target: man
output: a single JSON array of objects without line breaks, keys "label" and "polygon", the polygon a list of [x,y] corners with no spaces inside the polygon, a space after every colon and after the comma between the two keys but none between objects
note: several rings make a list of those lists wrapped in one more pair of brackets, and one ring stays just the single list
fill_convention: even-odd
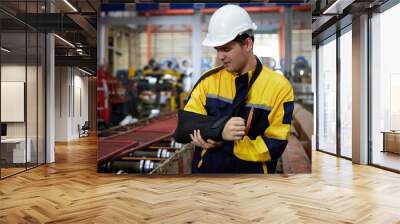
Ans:
[{"label": "man", "polygon": [[[292,118],[294,96],[292,87],[287,79],[262,65],[258,58],[253,53],[254,36],[253,32],[256,28],[247,12],[241,7],[234,5],[225,5],[217,10],[212,16],[209,23],[208,33],[202,45],[215,47],[218,59],[224,64],[205,73],[194,87],[184,111],[191,112],[211,118],[221,118],[229,116],[224,122],[221,130],[214,139],[202,137],[209,134],[213,129],[203,129],[203,133],[196,129],[189,135],[195,147],[192,173],[275,173],[277,162],[286,147]],[[196,127],[196,120],[188,119],[180,122],[189,122],[190,126]]]}]

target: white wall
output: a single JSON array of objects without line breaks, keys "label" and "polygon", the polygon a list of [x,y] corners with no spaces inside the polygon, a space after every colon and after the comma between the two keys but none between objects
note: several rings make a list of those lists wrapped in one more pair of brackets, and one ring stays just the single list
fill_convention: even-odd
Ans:
[{"label": "white wall", "polygon": [[[42,69],[41,65],[39,67],[22,64],[3,64],[1,67],[1,82],[22,82],[26,83],[26,107],[23,105],[20,112],[25,113],[26,109],[26,120],[22,122],[7,122],[7,137],[12,138],[24,138],[26,135],[29,140],[30,138],[32,161],[35,162],[38,157],[40,163],[44,163],[44,152],[45,148],[44,133],[45,135],[44,127],[45,123],[44,116],[44,84]],[[2,107],[1,109],[3,113],[13,113],[12,108],[8,107]],[[7,95],[2,95],[2,98],[7,97]],[[21,90],[23,95],[24,90]],[[37,153],[39,154],[37,158]]]},{"label": "white wall", "polygon": [[83,125],[88,119],[88,78],[83,76],[82,72],[75,68],[69,67],[56,67],[56,83],[55,106],[56,131],[55,136],[55,141],[68,141],[76,139],[79,137],[78,128],[78,124]]},{"label": "white wall", "polygon": [[[12,65],[2,65],[1,68],[1,81],[12,81],[25,82],[26,67],[23,65],[14,64]],[[7,122],[7,136],[10,137],[25,137],[25,122]],[[28,66],[28,72],[33,68],[29,66]],[[1,110],[7,110],[7,108],[1,108]]]},{"label": "white wall", "polygon": [[[78,130],[77,128],[78,124],[83,125],[85,121],[88,121],[88,78],[86,77],[81,76],[79,71],[75,69],[74,81],[73,86],[74,84],[74,97],[73,95],[74,101],[74,106],[72,116],[73,116],[72,123],[72,133],[73,138],[78,138]],[[79,75],[76,74],[77,71],[79,72]]]},{"label": "white wall", "polygon": [[66,67],[55,67],[55,87],[56,85],[55,92],[55,141],[68,141],[68,125],[67,125],[69,114],[68,110],[69,104],[68,102],[69,98],[68,94],[69,82],[69,78],[68,74],[69,69]]}]

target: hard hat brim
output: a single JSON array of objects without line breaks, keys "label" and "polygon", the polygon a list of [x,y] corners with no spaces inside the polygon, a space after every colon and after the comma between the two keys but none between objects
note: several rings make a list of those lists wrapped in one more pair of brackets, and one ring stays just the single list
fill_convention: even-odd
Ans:
[{"label": "hard hat brim", "polygon": [[[212,47],[216,47],[224,45],[235,39],[237,35],[241,32],[243,32],[247,30],[249,30],[249,28],[245,28],[245,29],[241,31],[238,33],[232,33],[234,34],[222,40],[214,41],[216,40],[211,40],[207,34],[206,38],[202,41],[202,43],[203,46]],[[250,30],[256,30],[257,28],[256,24],[252,23],[254,24],[251,24]]]},{"label": "hard hat brim", "polygon": [[228,43],[234,39],[234,37],[232,38],[228,38],[225,40],[220,41],[216,41],[210,40],[206,37],[203,41],[202,44],[203,46],[210,47],[216,47],[224,45]]}]

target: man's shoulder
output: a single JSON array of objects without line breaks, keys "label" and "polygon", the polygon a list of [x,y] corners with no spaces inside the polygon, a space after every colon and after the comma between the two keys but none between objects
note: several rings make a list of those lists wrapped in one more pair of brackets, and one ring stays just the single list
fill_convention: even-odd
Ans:
[{"label": "man's shoulder", "polygon": [[220,67],[215,67],[210,69],[202,74],[202,75],[198,80],[195,85],[194,84],[193,90],[202,82],[204,83],[206,81],[211,77],[212,77],[220,72],[224,69],[224,66],[218,66]]},{"label": "man's shoulder", "polygon": [[263,66],[263,70],[261,71],[265,74],[263,76],[265,81],[276,87],[287,88],[292,88],[289,80],[283,75],[266,67],[267,66]]},{"label": "man's shoulder", "polygon": [[210,69],[202,74],[201,78],[199,78],[203,80],[213,75],[215,75],[224,70],[224,66],[218,66],[220,67],[215,67]]}]

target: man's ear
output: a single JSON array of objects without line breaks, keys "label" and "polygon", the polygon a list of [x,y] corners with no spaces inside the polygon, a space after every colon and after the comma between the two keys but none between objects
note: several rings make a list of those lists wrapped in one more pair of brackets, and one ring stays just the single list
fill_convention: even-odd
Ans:
[{"label": "man's ear", "polygon": [[249,53],[252,49],[253,47],[253,42],[251,38],[249,37],[247,38],[246,39],[246,45],[245,43],[246,47],[246,49]]}]

